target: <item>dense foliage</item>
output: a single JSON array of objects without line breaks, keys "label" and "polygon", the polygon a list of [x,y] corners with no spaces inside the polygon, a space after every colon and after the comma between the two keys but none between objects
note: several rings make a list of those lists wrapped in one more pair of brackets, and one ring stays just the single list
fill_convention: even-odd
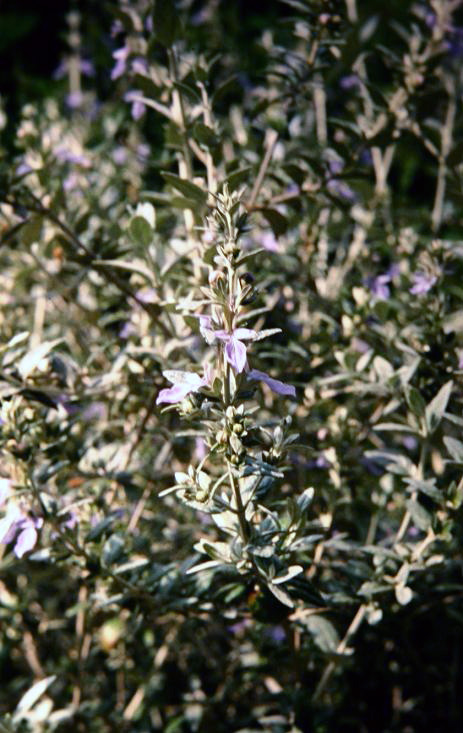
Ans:
[{"label": "dense foliage", "polygon": [[265,13],[224,1],[122,0],[100,12],[101,35],[87,33],[86,12],[68,14],[67,54],[33,101],[4,98],[0,119],[4,134],[0,165],[0,397],[0,513],[1,573],[0,587],[1,731],[186,732],[461,731],[462,527],[463,221],[462,27],[458,1],[410,2],[299,0],[269,3]]}]

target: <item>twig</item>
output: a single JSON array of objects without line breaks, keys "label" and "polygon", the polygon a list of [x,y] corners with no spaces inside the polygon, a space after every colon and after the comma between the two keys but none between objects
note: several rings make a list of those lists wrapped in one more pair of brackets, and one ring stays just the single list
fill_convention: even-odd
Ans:
[{"label": "twig", "polygon": [[[131,290],[111,269],[104,265],[98,265],[94,262],[100,258],[88,247],[82,241],[54,212],[44,206],[38,197],[30,191],[27,192],[36,204],[33,206],[26,206],[29,210],[43,215],[59,227],[76,252],[80,250],[87,255],[90,260],[89,265],[94,269],[102,272],[108,281],[109,281],[130,298],[141,308],[147,312],[152,319],[153,317],[153,312],[149,305],[145,303],[134,293]],[[171,335],[165,324],[160,321],[159,316],[154,319],[161,330],[166,337],[170,337]],[[16,202],[6,199],[6,202],[14,206]]]},{"label": "twig", "polygon": [[247,206],[248,210],[252,210],[254,208],[256,200],[261,188],[268,167],[271,160],[278,137],[278,134],[275,130],[271,129],[267,132],[266,139],[266,151],[251,193]]},{"label": "twig", "polygon": [[433,209],[432,214],[432,227],[434,232],[437,232],[440,227],[442,221],[444,198],[445,194],[447,167],[446,159],[451,149],[456,111],[455,96],[454,90],[452,88],[448,90],[449,92],[449,100],[445,123],[442,131],[441,140],[441,149],[439,159],[438,175]]},{"label": "twig", "polygon": [[[358,609],[347,630],[343,638],[336,649],[336,653],[340,655],[344,653],[347,647],[349,641],[355,634],[361,625],[365,616],[367,607],[362,604]],[[312,698],[312,702],[316,702],[320,697],[327,685],[336,667],[336,662],[331,661],[325,669]]]}]

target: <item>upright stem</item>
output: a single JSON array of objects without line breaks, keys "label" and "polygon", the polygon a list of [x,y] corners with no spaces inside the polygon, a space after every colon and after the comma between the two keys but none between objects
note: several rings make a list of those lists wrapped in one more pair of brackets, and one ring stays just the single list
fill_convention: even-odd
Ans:
[{"label": "upright stem", "polygon": [[228,469],[230,482],[236,504],[237,514],[240,526],[241,536],[244,542],[247,543],[249,539],[249,527],[245,517],[245,509],[243,503],[239,486],[232,471],[231,465],[228,462]]},{"label": "upright stem", "polygon": [[[361,625],[366,613],[366,605],[362,604],[358,609],[347,630],[343,638],[336,649],[336,654],[343,654],[347,647],[349,641],[355,634]],[[326,667],[312,698],[313,703],[317,701],[326,687],[336,667],[336,663],[332,661]]]}]

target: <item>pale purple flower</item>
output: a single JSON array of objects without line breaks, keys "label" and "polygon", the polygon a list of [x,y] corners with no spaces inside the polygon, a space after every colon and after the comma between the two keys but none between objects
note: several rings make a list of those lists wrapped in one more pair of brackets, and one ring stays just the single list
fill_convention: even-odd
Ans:
[{"label": "pale purple flower", "polygon": [[329,192],[342,198],[347,201],[352,202],[356,201],[357,197],[353,190],[351,189],[345,181],[335,178],[331,178],[327,183],[327,188]]},{"label": "pale purple flower", "polygon": [[143,95],[140,90],[129,90],[124,96],[124,100],[132,104],[131,109],[131,115],[134,120],[138,120],[142,117],[146,110],[146,106],[140,99]]},{"label": "pale purple flower", "polygon": [[115,19],[117,20],[114,20],[111,26],[111,32],[110,30],[111,37],[114,37],[119,34],[123,32],[124,32],[124,27],[122,23],[119,19]]},{"label": "pale purple flower", "polygon": [[256,238],[257,243],[268,251],[271,252],[280,252],[280,246],[273,232],[269,231],[265,231],[260,233]]},{"label": "pale purple flower", "polygon": [[248,379],[262,381],[274,392],[279,395],[296,397],[296,391],[294,386],[285,384],[279,380],[272,378],[267,374],[258,370],[253,369],[248,372],[247,377]]},{"label": "pale purple flower", "polygon": [[63,189],[67,192],[71,192],[80,189],[81,178],[76,172],[72,171],[64,178],[63,183]]},{"label": "pale purple flower", "polygon": [[207,445],[203,438],[197,437],[195,440],[195,455],[196,459],[200,462],[206,457],[207,453]]},{"label": "pale purple flower", "polygon": [[[95,75],[95,69],[93,64],[90,60],[81,58],[83,59],[79,59],[79,69],[83,76],[91,77]],[[53,74],[53,78],[57,80],[64,78],[69,71],[69,59],[65,59],[58,66]]]},{"label": "pale purple flower", "polygon": [[383,274],[385,275],[380,275],[370,280],[369,283],[370,290],[375,299],[380,300],[387,300],[390,296],[390,292],[389,283],[391,279],[388,274]]},{"label": "pale purple flower", "polygon": [[10,504],[4,517],[0,522],[0,544],[8,544],[16,539],[13,551],[18,558],[22,558],[25,553],[34,548],[38,538],[38,534],[37,530],[42,526],[44,520],[29,517],[24,514],[18,506],[14,504]]},{"label": "pale purple flower", "polygon": [[27,174],[33,171],[33,170],[30,165],[24,162],[21,162],[18,166],[17,171],[16,169],[16,174],[20,176]]},{"label": "pale purple flower", "polygon": [[208,385],[208,380],[199,376],[198,374],[181,371],[169,370],[162,373],[174,386],[161,390],[158,395],[156,400],[156,404],[160,404],[164,403],[173,404],[180,402],[187,396],[192,393],[196,392],[203,387]]},{"label": "pale purple flower", "polygon": [[340,87],[345,90],[349,90],[359,85],[359,77],[355,74],[351,74],[341,78],[340,83]]},{"label": "pale purple flower", "polygon": [[211,316],[205,315],[197,315],[199,322],[199,329],[201,334],[208,344],[210,345],[214,342],[215,338],[215,333],[212,327],[212,320]]},{"label": "pale purple flower", "polygon": [[81,91],[75,91],[67,94],[65,99],[66,103],[70,109],[76,109],[82,106],[83,102],[83,95]]},{"label": "pale purple flower", "polygon": [[148,75],[148,67],[147,63],[145,59],[141,57],[136,57],[131,63],[131,69],[132,73],[137,74],[144,76]]},{"label": "pale purple flower", "polygon": [[413,283],[414,283],[409,292],[414,295],[423,295],[427,293],[434,285],[437,281],[437,276],[432,276],[421,271],[413,273],[412,277]]},{"label": "pale purple flower", "polygon": [[112,55],[116,62],[111,72],[111,78],[113,81],[117,79],[123,75],[126,69],[127,65],[127,59],[131,50],[126,46],[124,46],[114,51]]},{"label": "pale purple flower", "polygon": [[369,344],[365,341],[356,337],[354,337],[351,342],[351,345],[352,349],[358,353],[362,354],[366,353],[369,349],[370,348]]},{"label": "pale purple flower", "polygon": [[127,160],[127,149],[122,146],[119,146],[114,149],[113,154],[113,158],[114,162],[118,165],[123,165]]},{"label": "pale purple flower", "polygon": [[137,147],[137,155],[144,163],[146,158],[147,159],[148,159],[150,155],[150,146],[144,143],[140,143]]},{"label": "pale purple flower", "polygon": [[366,279],[366,283],[375,299],[378,300],[387,300],[390,296],[390,289],[389,284],[400,272],[400,267],[396,262],[390,266],[386,272],[375,277],[370,277]]},{"label": "pale purple flower", "polygon": [[61,162],[75,164],[80,165],[87,168],[91,166],[91,162],[89,158],[85,154],[81,153],[77,153],[64,146],[60,146],[55,151],[55,155],[57,159]]},{"label": "pale purple flower", "polygon": [[225,343],[225,347],[224,352],[226,360],[238,373],[244,371],[247,363],[247,353],[246,346],[242,340],[254,340],[258,334],[254,330],[245,328],[238,328],[230,332],[223,330],[214,332],[215,337]]},{"label": "pale purple flower", "polygon": [[408,450],[412,451],[416,449],[418,444],[417,439],[412,435],[407,435],[402,438],[402,442],[405,448]]},{"label": "pale purple flower", "polygon": [[266,635],[272,639],[276,644],[281,644],[286,638],[286,633],[282,625],[277,625],[266,629]]},{"label": "pale purple flower", "polygon": [[65,516],[65,521],[62,523],[64,527],[70,530],[74,529],[77,526],[78,522],[78,516],[76,511],[71,509]]}]

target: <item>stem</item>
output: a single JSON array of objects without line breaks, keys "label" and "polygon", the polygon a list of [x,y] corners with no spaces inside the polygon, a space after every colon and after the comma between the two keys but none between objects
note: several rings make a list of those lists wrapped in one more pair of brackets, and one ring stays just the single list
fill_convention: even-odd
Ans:
[{"label": "stem", "polygon": [[245,509],[243,504],[239,486],[234,477],[230,463],[227,462],[230,482],[237,508],[237,514],[240,526],[241,536],[245,544],[249,541],[249,536],[250,536],[248,523],[245,517]]},{"label": "stem", "polygon": [[[336,649],[336,654],[343,654],[347,647],[349,640],[355,635],[362,623],[366,613],[366,605],[362,604],[358,609],[347,630],[343,638]],[[336,662],[332,660],[326,667],[312,698],[312,702],[316,702],[320,697],[327,685],[336,667]]]},{"label": "stem", "polygon": [[[159,316],[154,316],[152,308],[141,300],[119,277],[118,275],[112,272],[111,268],[102,264],[98,264],[99,259],[95,252],[85,245],[79,237],[55,214],[49,209],[42,204],[39,198],[29,191],[28,193],[34,201],[34,205],[26,205],[27,210],[42,214],[56,225],[63,233],[76,254],[85,253],[90,260],[88,265],[105,276],[106,280],[110,282],[131,299],[141,308],[146,311],[155,322],[166,337],[170,338],[171,334],[165,325],[159,320]],[[5,199],[5,202],[13,205],[17,204],[15,200]]]},{"label": "stem", "polygon": [[[399,543],[403,538],[408,528],[411,518],[411,514],[408,508],[404,514],[402,521],[396,536],[394,544]],[[424,476],[424,468],[427,456],[427,451],[428,445],[426,440],[424,440],[421,447],[420,459],[417,472],[417,480],[423,480]],[[415,501],[417,497],[417,492],[415,489],[411,496],[411,501]]]},{"label": "stem", "polygon": [[266,146],[266,152],[261,165],[247,205],[248,210],[252,210],[254,206],[261,187],[268,167],[270,163],[276,143],[278,139],[278,133],[274,130],[269,130],[267,135]]}]

